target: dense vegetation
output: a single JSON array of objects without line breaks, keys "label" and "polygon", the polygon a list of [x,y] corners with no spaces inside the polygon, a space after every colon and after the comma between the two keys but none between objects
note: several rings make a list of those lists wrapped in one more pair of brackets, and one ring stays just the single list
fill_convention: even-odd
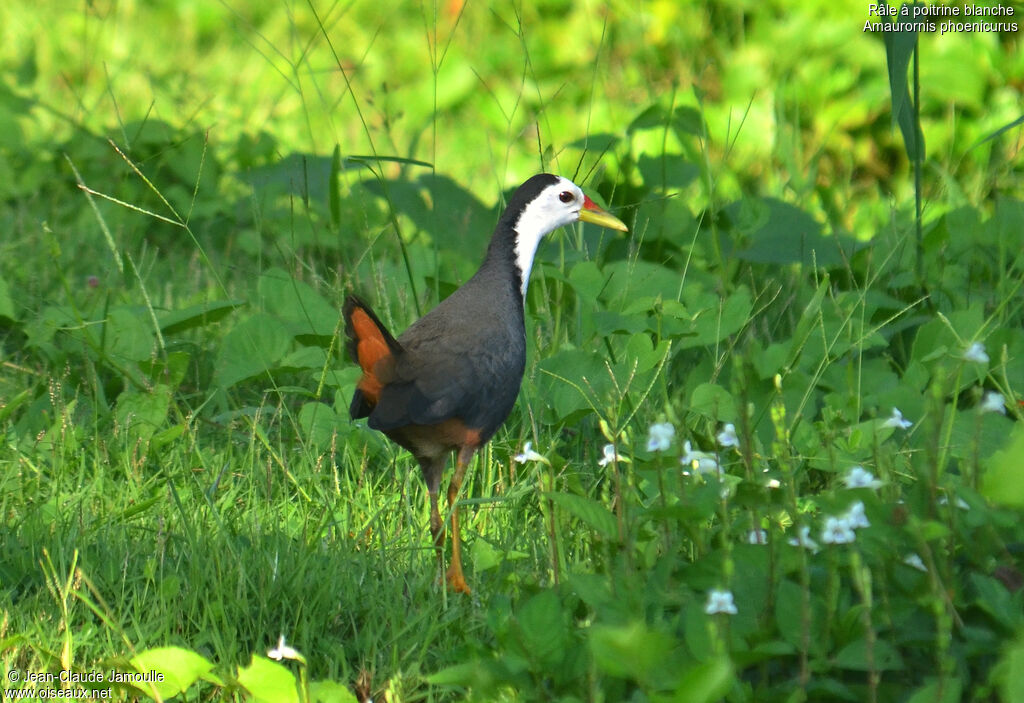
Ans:
[{"label": "dense vegetation", "polygon": [[[1024,701],[1024,183],[1021,157],[1024,66],[1019,34],[951,33],[916,38],[862,32],[868,9],[836,3],[458,3],[229,3],[91,2],[71,9],[7,2],[0,12],[0,650],[5,686],[62,687],[27,675],[68,673],[124,699],[232,700],[891,701]],[[444,592],[430,548],[425,489],[411,457],[346,415],[357,374],[338,340],[340,300],[358,290],[396,332],[464,282],[478,264],[504,195],[540,169],[572,177],[631,226],[627,237],[588,227],[556,234],[540,248],[527,301],[529,368],[515,412],[473,467],[461,497],[471,598]],[[156,671],[164,682],[124,681],[124,673]],[[96,671],[122,680],[86,681]]]}]

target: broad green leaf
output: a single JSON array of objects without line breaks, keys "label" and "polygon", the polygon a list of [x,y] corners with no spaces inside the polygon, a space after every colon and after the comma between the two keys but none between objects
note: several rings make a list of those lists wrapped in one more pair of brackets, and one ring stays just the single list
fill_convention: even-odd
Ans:
[{"label": "broad green leaf", "polygon": [[981,493],[994,503],[999,505],[1016,508],[1024,507],[1024,425],[1016,422],[1004,449],[997,452],[986,462],[981,484]]},{"label": "broad green leaf", "polygon": [[602,268],[607,283],[602,298],[610,303],[610,307],[631,304],[635,298],[643,296],[666,299],[677,300],[682,289],[682,277],[678,271],[656,264],[641,260],[613,261]]},{"label": "broad green leaf", "polygon": [[600,270],[594,261],[582,261],[572,266],[568,273],[568,279],[574,291],[583,300],[593,303],[597,301],[605,287],[607,276]]},{"label": "broad green leaf", "polygon": [[1002,695],[1001,702],[1006,703],[1024,701],[1024,636],[1018,633],[1017,639],[1004,650],[1000,659],[993,669],[992,678],[997,684]]},{"label": "broad green leaf", "polygon": [[155,348],[155,339],[149,315],[142,307],[123,307],[111,310],[105,323],[102,340],[105,351],[111,355],[134,361],[143,361],[151,358]]},{"label": "broad green leaf", "polygon": [[732,422],[736,420],[737,413],[735,400],[727,390],[719,385],[704,383],[696,387],[691,396],[689,404],[691,410],[715,421]]},{"label": "broad green leaf", "polygon": [[191,354],[185,351],[174,351],[139,363],[139,367],[149,380],[155,383],[162,383],[173,389],[177,389],[188,370],[192,358]]},{"label": "broad green leaf", "polygon": [[568,631],[561,603],[557,594],[551,590],[545,590],[532,597],[515,612],[514,619],[517,624],[521,644],[530,657],[534,658],[545,666],[553,666],[564,658],[568,644]]},{"label": "broad green leaf", "polygon": [[735,669],[729,657],[720,656],[708,661],[697,664],[685,671],[674,693],[669,695],[652,695],[653,703],[714,703],[723,699],[736,682]]},{"label": "broad green leaf", "polygon": [[295,336],[311,335],[330,339],[338,329],[339,315],[338,309],[326,301],[317,290],[303,281],[296,280],[285,271],[274,268],[263,273],[258,280],[258,291],[265,309],[288,325]]},{"label": "broad green leaf", "polygon": [[592,403],[602,407],[613,387],[603,356],[594,352],[577,349],[564,349],[541,361],[538,366],[540,372],[537,377],[537,399],[547,405],[550,411],[545,419],[550,422],[564,422],[579,414],[593,410]]},{"label": "broad green leaf", "polygon": [[907,699],[907,703],[957,703],[961,701],[963,682],[959,677],[950,677],[942,681],[929,677],[928,682],[923,686],[919,688]]},{"label": "broad green leaf", "polygon": [[299,412],[299,425],[304,436],[315,446],[321,449],[327,449],[331,447],[333,438],[341,425],[342,420],[328,404],[316,402],[304,403]]},{"label": "broad green leaf", "polygon": [[492,684],[492,677],[485,666],[476,660],[449,666],[425,677],[426,681],[432,685],[439,686],[454,686],[486,688]]},{"label": "broad green leaf", "polygon": [[618,535],[618,526],[615,516],[603,505],[597,501],[586,497],[569,493],[552,492],[543,494],[546,498],[550,499],[554,504],[582,521],[595,530],[604,537],[610,539],[616,539]]},{"label": "broad green leaf", "polygon": [[[213,663],[193,651],[177,647],[161,647],[146,650],[133,657],[130,661],[136,672],[144,674],[155,671],[163,675],[163,682],[152,682],[153,687],[164,698],[169,698],[187,690],[193,684],[200,679],[223,686],[222,681],[212,673],[214,667]],[[148,683],[131,684],[144,693],[149,694],[151,690]]]},{"label": "broad green leaf", "polygon": [[589,645],[598,669],[612,676],[635,679],[642,682],[648,678],[662,667],[677,644],[673,638],[664,632],[650,628],[645,622],[635,620],[625,625],[593,625],[588,632]]},{"label": "broad green leaf", "polygon": [[803,622],[803,611],[804,591],[800,585],[789,580],[781,580],[778,585],[774,601],[776,625],[784,640],[799,650],[806,646],[810,654],[821,654],[828,643],[824,607],[814,592],[808,593],[808,622]]},{"label": "broad green leaf", "polygon": [[657,103],[650,105],[640,112],[630,123],[626,128],[626,133],[629,134],[635,131],[656,128],[667,128],[669,125],[669,117],[664,107]]},{"label": "broad green leaf", "polygon": [[260,656],[254,656],[251,664],[247,667],[238,669],[238,682],[247,689],[257,703],[299,703],[300,699],[298,693],[296,677],[291,671],[282,664]]},{"label": "broad green leaf", "polygon": [[650,188],[662,191],[673,191],[680,190],[689,186],[700,176],[700,168],[692,162],[677,154],[659,154],[655,156],[642,155],[638,160],[638,168],[642,176],[644,184]]},{"label": "broad green leaf", "polygon": [[315,346],[303,346],[287,355],[279,362],[278,366],[283,369],[293,370],[306,369],[323,369],[327,362],[327,356],[326,352],[323,348]]},{"label": "broad green leaf", "polygon": [[575,593],[589,606],[596,609],[612,605],[613,597],[610,590],[609,576],[588,573],[573,573],[568,576],[569,583]]},{"label": "broad green leaf", "polygon": [[835,663],[839,668],[861,671],[873,670],[878,671],[902,670],[904,666],[898,651],[884,639],[876,639],[871,649],[872,656],[867,655],[869,651],[867,640],[862,638],[849,643],[838,652],[835,658]]},{"label": "broad green leaf", "polygon": [[233,328],[223,339],[214,365],[213,382],[215,386],[226,389],[241,381],[251,378],[272,369],[278,360],[284,357],[291,345],[292,335],[276,319],[262,313],[258,313],[244,320]]},{"label": "broad green leaf", "polygon": [[358,703],[358,699],[344,684],[330,680],[318,681],[310,683],[310,696],[313,703]]},{"label": "broad green leaf", "polygon": [[222,319],[238,308],[246,304],[244,300],[233,300],[229,301],[218,301],[196,304],[180,310],[169,311],[158,316],[158,323],[163,334],[168,335],[176,334],[187,330],[212,324]]},{"label": "broad green leaf", "polygon": [[832,267],[841,265],[865,244],[852,239],[823,235],[821,224],[803,209],[774,198],[758,198],[739,201],[728,205],[724,210],[744,239],[750,242],[747,248],[731,255],[746,261],[767,264],[800,264],[804,266]]},{"label": "broad green leaf", "polygon": [[119,395],[115,410],[116,427],[118,435],[128,437],[131,443],[138,441],[147,442],[156,431],[162,427],[165,423],[171,399],[171,390],[169,386],[158,384],[150,391],[125,391]]}]

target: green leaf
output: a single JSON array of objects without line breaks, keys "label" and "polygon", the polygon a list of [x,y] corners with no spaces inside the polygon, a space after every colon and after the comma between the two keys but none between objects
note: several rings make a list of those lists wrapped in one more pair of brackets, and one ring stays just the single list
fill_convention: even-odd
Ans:
[{"label": "green leaf", "polygon": [[630,134],[636,131],[655,128],[663,128],[667,127],[669,123],[669,119],[664,108],[659,104],[655,103],[642,110],[632,121],[626,128],[626,133]]},{"label": "green leaf", "polygon": [[185,351],[174,351],[139,363],[139,368],[153,384],[163,383],[174,390],[179,386],[188,370],[190,362],[192,358],[191,354]]},{"label": "green leaf", "polygon": [[543,494],[546,498],[550,499],[554,504],[580,520],[608,539],[616,539],[618,535],[618,528],[615,516],[603,505],[597,501],[583,496],[567,493],[552,492]]},{"label": "green leaf", "polygon": [[542,361],[537,365],[541,373],[538,378],[537,398],[546,404],[550,410],[545,419],[550,422],[566,422],[576,415],[593,409],[592,403],[601,406],[612,385],[603,357],[593,352],[579,349],[564,349]]},{"label": "green leaf", "polygon": [[514,617],[525,652],[546,666],[553,666],[562,660],[565,655],[568,644],[568,632],[561,603],[555,591],[547,590],[539,593],[531,598],[517,611]]},{"label": "green leaf", "polygon": [[702,114],[698,109],[687,106],[676,106],[673,112],[672,119],[672,125],[680,139],[685,139],[684,135],[701,136],[707,134],[707,127]]},{"label": "green leaf", "polygon": [[338,682],[330,680],[318,681],[310,683],[310,698],[315,703],[358,703],[357,697],[344,685]]},{"label": "green leaf", "polygon": [[196,304],[180,310],[171,311],[158,316],[158,323],[162,333],[166,335],[175,334],[194,328],[212,324],[222,319],[236,309],[246,304],[244,300],[234,300],[230,301],[218,301]]},{"label": "green leaf", "polygon": [[650,188],[662,191],[672,191],[681,190],[690,186],[701,175],[699,166],[679,155],[661,153],[654,156],[642,155],[638,160],[637,166],[645,185]]},{"label": "green leaf", "polygon": [[343,420],[335,412],[331,406],[324,403],[310,402],[303,405],[299,412],[299,425],[303,433],[313,445],[321,449],[331,448],[332,440]]},{"label": "green leaf", "polygon": [[653,703],[712,703],[722,700],[734,685],[736,681],[734,666],[728,657],[720,656],[708,661],[697,664],[686,671],[674,693],[670,695],[653,695],[651,699]]},{"label": "green leaf", "polygon": [[804,210],[774,198],[753,198],[729,204],[724,211],[744,239],[751,243],[747,248],[731,254],[740,259],[756,263],[773,264],[800,264],[804,266],[833,267],[841,265],[865,244],[852,239],[836,236],[824,237],[821,224]]},{"label": "green leaf", "polygon": [[[942,681],[934,678],[929,678],[924,686],[920,687],[907,699],[907,703],[958,703],[961,699],[963,683],[960,678],[949,677]],[[1007,700],[1023,700],[1021,699],[1003,699]]]},{"label": "green leaf", "polygon": [[[908,86],[908,67],[917,45],[917,32],[912,29],[884,33],[888,72],[893,113],[893,123],[899,125],[903,138],[906,152],[911,162],[923,160],[925,151],[923,135],[916,117]],[[902,14],[893,19],[904,18]],[[904,7],[913,7],[913,5],[904,4]],[[900,24],[911,26],[910,22]]]},{"label": "green leaf", "polygon": [[106,320],[103,332],[104,350],[112,355],[133,361],[145,361],[152,357],[155,347],[155,339],[150,319],[143,309],[123,307],[111,310]]},{"label": "green leaf", "polygon": [[451,665],[425,677],[427,683],[437,686],[459,686],[468,688],[475,687],[486,689],[491,683],[492,678],[486,668],[478,662],[474,661]]},{"label": "green leaf", "polygon": [[10,295],[9,284],[0,276],[0,318],[4,318],[13,321],[15,318],[15,309],[13,301]]},{"label": "green leaf", "polygon": [[1002,695],[1001,700],[1006,703],[1020,701],[1024,701],[1024,636],[1018,635],[1016,641],[1005,649],[1001,658],[992,671],[992,678],[997,684]]},{"label": "green leaf", "polygon": [[588,632],[589,645],[597,667],[602,671],[613,676],[644,681],[660,670],[677,643],[671,636],[661,631],[652,629],[643,621],[634,621],[625,625],[593,625]]},{"label": "green leaf", "polygon": [[290,370],[309,369],[322,370],[327,363],[327,355],[323,348],[315,346],[304,346],[286,355],[279,363],[279,368]]},{"label": "green leaf", "polygon": [[568,273],[568,280],[573,289],[580,298],[590,303],[595,303],[605,287],[607,276],[600,270],[594,261],[582,261],[572,266]]},{"label": "green leaf", "polygon": [[966,150],[969,151],[980,145],[996,138],[1007,131],[1024,124],[1024,115],[1012,121],[981,139]]},{"label": "green leaf", "polygon": [[287,667],[281,664],[261,656],[254,656],[251,664],[247,667],[238,669],[238,682],[252,694],[253,700],[259,703],[299,703],[300,699],[298,693],[296,678]]},{"label": "green leaf", "polygon": [[971,573],[969,579],[977,594],[975,601],[978,608],[989,614],[1008,630],[1017,630],[1024,626],[1024,616],[1020,608],[1019,598],[1009,592],[1004,584],[996,579],[979,573]]},{"label": "green leaf", "polygon": [[735,421],[737,416],[736,403],[731,394],[724,388],[716,384],[703,383],[696,387],[691,396],[689,405],[691,410],[713,420],[727,422]]},{"label": "green leaf", "polygon": [[329,207],[332,225],[336,228],[340,226],[341,218],[340,175],[342,168],[342,161],[340,145],[336,143],[332,154],[331,167],[329,177],[328,191]]},{"label": "green leaf", "polygon": [[[783,580],[777,586],[775,600],[775,618],[777,627],[784,640],[798,649],[804,646],[803,602],[804,594],[802,587],[793,581]],[[821,654],[827,645],[826,614],[823,606],[814,593],[809,593],[807,632],[806,645],[810,653]]]},{"label": "green leaf", "polygon": [[994,503],[1002,506],[1018,508],[1024,507],[1024,424],[1015,423],[1004,449],[994,453],[986,463],[981,483],[981,493]]},{"label": "green leaf", "polygon": [[872,669],[876,671],[885,671],[900,670],[904,668],[902,660],[897,650],[885,640],[879,639],[874,642],[872,649],[873,661],[869,661],[867,640],[862,638],[849,643],[839,651],[835,658],[835,665],[841,668],[860,671],[867,671]]},{"label": "green leaf", "polygon": [[289,325],[294,335],[311,335],[328,339],[332,338],[338,328],[339,316],[337,308],[326,301],[315,288],[304,282],[295,279],[283,270],[274,268],[263,273],[258,282],[258,290],[265,309]]},{"label": "green leaf", "polygon": [[144,650],[129,660],[135,671],[144,674],[154,671],[163,674],[163,681],[148,683],[131,684],[147,695],[151,693],[150,685],[164,698],[169,698],[183,692],[199,679],[223,686],[223,682],[212,673],[213,663],[195,652],[177,647],[163,647]]},{"label": "green leaf", "polygon": [[284,357],[291,345],[292,337],[282,324],[273,317],[260,313],[247,318],[237,325],[224,337],[214,365],[213,384],[225,390],[246,379],[254,377],[271,369],[275,363]]},{"label": "green leaf", "polygon": [[634,299],[643,296],[657,297],[675,300],[682,289],[682,280],[677,270],[642,260],[625,260],[608,263],[602,270],[606,281],[605,289],[602,298],[607,301],[623,305],[631,304]]},{"label": "green leaf", "polygon": [[163,384],[157,384],[150,392],[130,391],[123,392],[118,396],[115,412],[115,420],[118,435],[128,437],[130,444],[139,441],[146,442],[164,425],[171,402],[171,388]]}]

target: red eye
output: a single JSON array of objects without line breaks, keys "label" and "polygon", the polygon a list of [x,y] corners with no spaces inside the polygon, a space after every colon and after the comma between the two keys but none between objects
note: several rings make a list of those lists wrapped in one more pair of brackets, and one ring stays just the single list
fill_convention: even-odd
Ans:
[{"label": "red eye", "polygon": [[574,195],[569,191],[564,191],[559,194],[559,200],[563,203],[569,203],[575,200]]}]

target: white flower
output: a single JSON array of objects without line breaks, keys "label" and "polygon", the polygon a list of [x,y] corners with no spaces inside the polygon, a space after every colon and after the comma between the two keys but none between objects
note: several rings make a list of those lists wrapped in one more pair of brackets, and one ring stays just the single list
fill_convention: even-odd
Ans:
[{"label": "white flower", "polygon": [[750,544],[767,544],[768,536],[766,531],[762,529],[748,531],[747,542]]},{"label": "white flower", "polygon": [[717,459],[714,455],[697,450],[693,450],[689,441],[684,442],[684,454],[681,458],[681,464],[689,469],[701,474],[718,472],[719,468]]},{"label": "white flower", "polygon": [[866,488],[878,489],[882,484],[881,480],[875,479],[873,474],[865,469],[858,465],[851,468],[849,472],[843,479],[848,489],[867,487]]},{"label": "white flower", "polygon": [[825,527],[822,534],[822,541],[827,544],[837,544],[852,543],[855,539],[855,533],[847,520],[843,517],[833,517],[831,516],[826,518]]},{"label": "white flower", "polygon": [[726,614],[735,615],[738,611],[735,605],[733,595],[729,590],[723,590],[713,589],[709,594],[708,600],[705,609],[705,613],[710,615],[722,613]]},{"label": "white flower", "polygon": [[733,423],[729,423],[724,426],[722,431],[717,434],[716,439],[719,445],[723,447],[739,447],[739,440],[734,427]]},{"label": "white flower", "polygon": [[647,451],[663,451],[669,448],[675,433],[674,426],[670,423],[667,422],[663,423],[655,423],[650,427],[647,445]]},{"label": "white flower", "polygon": [[603,448],[603,458],[598,461],[598,465],[603,467],[613,462],[619,461],[623,458],[617,453],[616,447],[612,444],[606,444]]},{"label": "white flower", "polygon": [[870,527],[870,523],[867,518],[865,512],[865,507],[863,501],[857,501],[851,505],[846,513],[842,516],[851,529],[856,529]]},{"label": "white flower", "polygon": [[909,429],[914,424],[910,421],[904,419],[900,410],[893,407],[892,416],[882,423],[882,427],[891,427],[901,429]]},{"label": "white flower", "polygon": [[[965,510],[970,510],[970,505],[957,495],[955,502],[956,507]],[[938,503],[941,505],[949,505],[949,498],[945,495],[939,496]]]},{"label": "white flower", "polygon": [[922,559],[917,553],[910,553],[903,559],[903,563],[922,572],[927,572],[927,568]]},{"label": "white flower", "polygon": [[279,639],[277,646],[267,651],[268,657],[277,661],[285,659],[304,661],[304,659],[298,651],[286,644],[283,633]]},{"label": "white flower", "polygon": [[538,461],[547,464],[549,463],[545,457],[532,450],[532,442],[528,441],[523,444],[523,452],[514,456],[514,459],[517,463],[524,464],[531,461]]},{"label": "white flower", "polygon": [[793,546],[803,547],[809,549],[813,552],[818,552],[819,546],[810,536],[810,527],[806,525],[801,527],[797,537],[793,537],[788,540],[788,543]]},{"label": "white flower", "polygon": [[962,358],[968,361],[981,364],[987,364],[990,360],[985,350],[984,345],[980,342],[973,342],[965,352],[963,353]]},{"label": "white flower", "polygon": [[995,412],[1006,415],[1005,403],[1005,399],[1003,395],[995,391],[988,391],[984,396],[982,402],[979,406],[979,411],[983,413],[988,412]]}]

